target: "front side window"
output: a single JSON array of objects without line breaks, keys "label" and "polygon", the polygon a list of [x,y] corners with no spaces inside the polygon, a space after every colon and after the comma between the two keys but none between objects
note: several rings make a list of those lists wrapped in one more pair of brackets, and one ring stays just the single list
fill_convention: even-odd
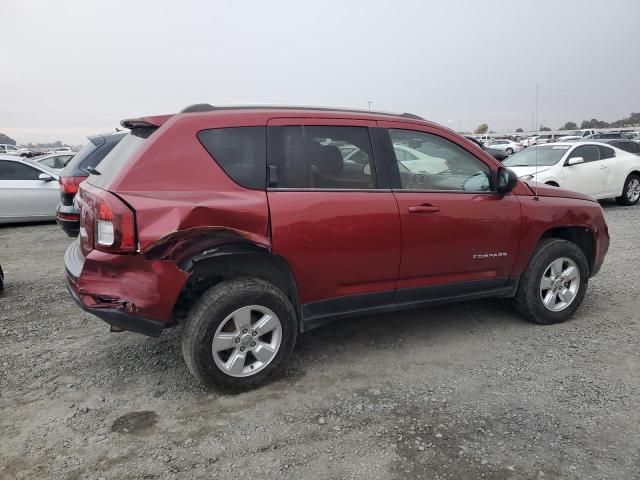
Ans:
[{"label": "front side window", "polygon": [[579,157],[582,157],[585,163],[594,161],[598,161],[600,159],[598,145],[583,145],[585,146],[580,146],[574,149],[569,156],[568,159]]},{"label": "front side window", "polygon": [[415,158],[411,160],[404,160],[396,155],[396,160],[400,176],[401,188],[411,190],[421,190],[478,192],[491,190],[490,169],[487,165],[456,144],[439,136],[423,132],[395,129],[390,129],[389,133],[396,153],[400,147]]},{"label": "front side window", "polygon": [[276,188],[313,189],[375,189],[377,185],[371,144],[368,129],[364,127],[338,126],[298,126],[279,126],[269,127],[269,186]]},{"label": "front side window", "polygon": [[236,127],[204,130],[198,133],[198,138],[207,151],[226,173],[230,177],[238,184],[246,188],[255,189],[264,189],[266,184],[266,128],[262,126],[252,126],[250,127]]},{"label": "front side window", "polygon": [[38,180],[39,176],[41,172],[36,169],[18,162],[6,161],[0,160],[0,180]]}]

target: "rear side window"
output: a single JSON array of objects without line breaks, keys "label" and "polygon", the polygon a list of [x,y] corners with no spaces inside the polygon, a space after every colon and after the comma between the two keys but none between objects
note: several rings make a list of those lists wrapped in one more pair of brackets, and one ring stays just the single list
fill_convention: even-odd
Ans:
[{"label": "rear side window", "polygon": [[0,160],[0,180],[37,180],[39,177],[40,171],[29,166],[16,162]]},{"label": "rear side window", "polygon": [[239,127],[203,130],[198,133],[198,138],[210,155],[231,179],[243,187],[251,189],[264,189],[266,184],[266,127],[259,126]]},{"label": "rear side window", "polygon": [[615,152],[612,148],[604,146],[598,146],[600,154],[600,159],[605,159],[614,158],[615,156]]},{"label": "rear side window", "polygon": [[269,128],[269,186],[279,188],[310,189],[333,189],[350,190],[373,189],[377,187],[371,142],[368,129],[364,127],[338,126],[279,126]]}]

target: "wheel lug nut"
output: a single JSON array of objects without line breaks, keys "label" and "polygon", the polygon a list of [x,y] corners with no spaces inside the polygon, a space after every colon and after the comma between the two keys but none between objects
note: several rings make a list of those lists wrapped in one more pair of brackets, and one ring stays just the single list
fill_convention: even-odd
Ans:
[{"label": "wheel lug nut", "polygon": [[245,351],[245,347],[243,345],[241,348],[240,346],[240,351],[243,352]]},{"label": "wheel lug nut", "polygon": [[256,336],[257,335],[257,331],[253,331],[252,334],[252,336]]},{"label": "wheel lug nut", "polygon": [[250,346],[253,347],[257,346],[256,345],[256,342],[251,342]]},{"label": "wheel lug nut", "polygon": [[248,328],[247,330],[246,328],[242,330],[242,333],[245,334],[248,332]]},{"label": "wheel lug nut", "polygon": [[240,341],[240,338],[236,338],[235,341],[235,343],[240,343],[241,339]]}]

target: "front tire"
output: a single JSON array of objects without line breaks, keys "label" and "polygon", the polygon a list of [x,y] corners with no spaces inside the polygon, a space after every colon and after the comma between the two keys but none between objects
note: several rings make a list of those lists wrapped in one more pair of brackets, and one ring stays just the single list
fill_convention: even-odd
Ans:
[{"label": "front tire", "polygon": [[640,199],[640,177],[635,174],[630,174],[626,179],[623,188],[622,195],[616,198],[616,200],[620,205],[627,206],[635,205]]},{"label": "front tire", "polygon": [[514,152],[515,151],[511,148],[507,148],[506,151],[507,155],[509,155],[509,156],[513,154]]},{"label": "front tire", "polygon": [[588,284],[589,268],[587,260],[582,250],[575,244],[565,240],[550,238],[540,242],[520,280],[518,291],[514,300],[514,305],[517,311],[528,320],[536,323],[545,325],[563,322],[571,316],[583,301]]},{"label": "front tire", "polygon": [[283,292],[268,282],[253,278],[240,278],[219,283],[205,292],[189,313],[182,341],[182,352],[190,372],[203,384],[229,390],[239,390],[255,387],[275,373],[292,352],[297,338],[297,324],[295,312],[291,303]]}]

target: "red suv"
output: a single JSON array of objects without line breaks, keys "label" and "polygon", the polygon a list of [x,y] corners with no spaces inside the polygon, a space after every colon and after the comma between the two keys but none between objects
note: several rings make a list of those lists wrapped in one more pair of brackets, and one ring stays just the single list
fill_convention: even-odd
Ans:
[{"label": "red suv", "polygon": [[253,386],[278,369],[292,352],[298,335],[331,319],[488,297],[512,297],[517,311],[530,320],[545,325],[566,320],[582,302],[589,278],[599,271],[610,242],[601,206],[589,196],[552,187],[523,183],[481,148],[450,130],[412,115],[308,108],[218,107],[195,105],[177,114],[129,119],[121,123],[131,131],[80,187],[78,201],[81,212],[80,236],[64,254],[69,290],[79,306],[111,324],[112,331],[128,330],[158,337],[163,329],[184,322],[183,353],[190,371],[203,383],[235,388]]}]

